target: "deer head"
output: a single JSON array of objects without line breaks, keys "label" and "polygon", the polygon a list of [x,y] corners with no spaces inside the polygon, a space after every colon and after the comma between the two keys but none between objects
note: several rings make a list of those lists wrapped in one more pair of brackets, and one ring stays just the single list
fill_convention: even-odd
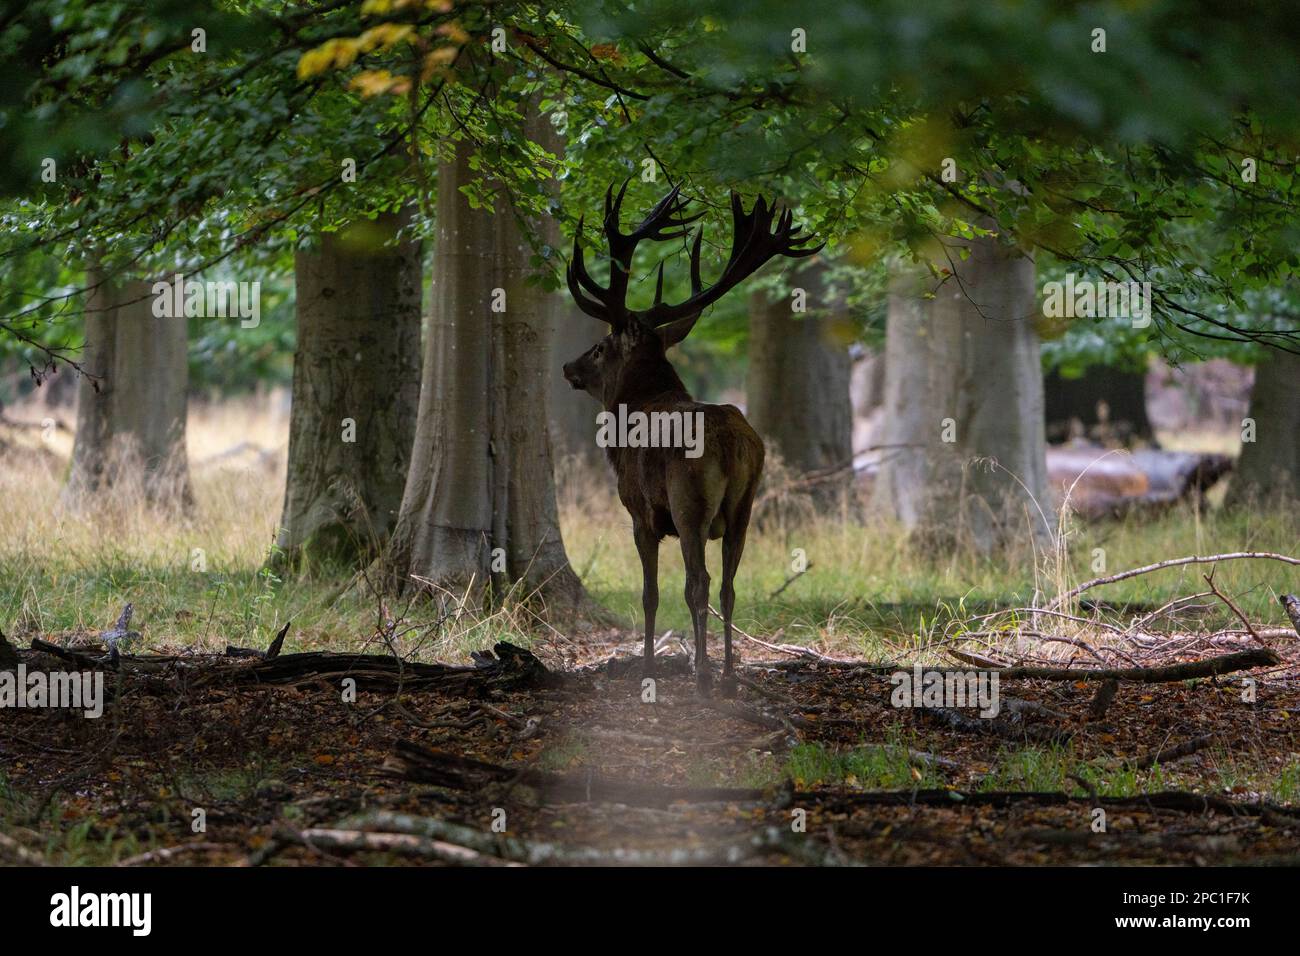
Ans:
[{"label": "deer head", "polygon": [[630,234],[619,230],[620,209],[628,185],[626,181],[616,197],[607,189],[603,225],[611,263],[608,285],[601,287],[587,272],[581,241],[582,219],[575,237],[573,255],[567,271],[568,288],[580,310],[609,324],[612,331],[585,353],[564,366],[564,376],[575,389],[585,390],[610,408],[634,388],[642,392],[660,380],[680,384],[665,357],[665,350],[686,338],[704,310],[775,256],[801,258],[815,254],[825,245],[803,248],[812,237],[800,236],[788,208],[777,217],[777,208],[759,197],[750,213],[745,212],[739,195],[732,192],[733,234],[730,256],[718,280],[706,288],[701,281],[700,264],[703,227],[697,229],[690,255],[691,293],[683,302],[672,304],[663,301],[664,264],[660,263],[654,302],[647,310],[631,310],[626,302],[633,255],[641,240],[668,241],[684,237],[703,214],[685,215],[688,200],[682,197],[678,186],[660,201]]}]

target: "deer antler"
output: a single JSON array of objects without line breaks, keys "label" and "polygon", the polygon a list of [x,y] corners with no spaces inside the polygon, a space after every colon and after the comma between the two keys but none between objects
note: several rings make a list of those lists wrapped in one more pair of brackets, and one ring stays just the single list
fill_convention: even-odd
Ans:
[{"label": "deer antler", "polygon": [[702,228],[697,230],[691,251],[691,295],[681,303],[670,305],[663,302],[663,262],[659,266],[654,304],[648,310],[634,311],[627,308],[626,299],[633,252],[641,240],[665,241],[684,237],[703,214],[685,215],[686,199],[680,196],[680,187],[674,187],[630,234],[619,230],[619,213],[628,184],[626,180],[616,198],[608,188],[605,200],[604,230],[611,260],[609,286],[601,287],[588,273],[581,244],[582,219],[574,243],[574,251],[567,273],[569,290],[582,312],[608,322],[618,331],[632,318],[651,328],[694,317],[776,255],[802,259],[823,249],[825,243],[809,248],[801,248],[813,237],[800,235],[801,228],[793,226],[792,212],[784,210],[772,229],[777,206],[767,204],[760,195],[750,213],[745,213],[739,194],[731,193],[734,226],[731,253],[719,280],[705,289],[700,274]]}]

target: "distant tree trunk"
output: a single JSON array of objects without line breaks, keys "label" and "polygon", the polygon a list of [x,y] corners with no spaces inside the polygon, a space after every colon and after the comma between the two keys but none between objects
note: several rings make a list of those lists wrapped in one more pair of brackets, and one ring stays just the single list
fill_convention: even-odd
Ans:
[{"label": "distant tree trunk", "polygon": [[118,286],[93,269],[88,271],[88,284],[94,288],[87,303],[85,348],[82,363],[87,374],[78,383],[77,429],[69,479],[64,491],[64,501],[74,504],[93,492],[111,488],[141,492],[150,503],[187,509],[193,502],[186,453],[187,386],[188,380],[186,317],[155,317],[153,311],[152,283],[133,279]]},{"label": "distant tree trunk", "polygon": [[1248,504],[1255,501],[1293,502],[1300,497],[1300,356],[1272,349],[1257,365],[1248,416],[1254,422],[1254,442],[1244,442],[1229,491],[1228,500],[1229,505]]},{"label": "distant tree trunk", "polygon": [[1077,418],[1088,435],[1096,435],[1099,429],[1126,443],[1131,439],[1150,441],[1153,437],[1153,430],[1147,414],[1146,399],[1146,373],[1107,366],[1090,366],[1080,378],[1064,378],[1056,369],[1046,375],[1044,388],[1047,437],[1052,441],[1062,441],[1070,437],[1071,421]]},{"label": "distant tree trunk", "polygon": [[[985,553],[1028,535],[1041,540],[1051,531],[1038,514],[1038,505],[1049,515],[1051,504],[1046,473],[1040,342],[1031,319],[1036,307],[1033,261],[987,238],[969,243],[970,256],[963,262],[953,253],[957,274],[938,287],[932,300],[921,296],[936,283],[915,273],[898,273],[891,282],[886,338],[886,396],[882,444],[887,446],[876,486],[876,502],[895,514],[920,540],[940,547],[957,543]],[[993,459],[997,467],[976,459]]]},{"label": "distant tree trunk", "polygon": [[581,355],[609,331],[607,325],[582,313],[575,307],[560,302],[556,334],[552,351],[550,409],[552,439],[557,458],[575,457],[584,465],[602,468],[605,458],[596,444],[596,414],[599,409],[585,392],[574,390],[563,377],[562,365]]},{"label": "distant tree trunk", "polygon": [[[749,367],[746,391],[748,419],[790,470],[801,475],[847,466],[852,456],[852,409],[850,395],[851,360],[845,318],[825,298],[818,266],[798,272],[791,281],[807,290],[809,314],[794,313],[790,298],[770,299],[765,292],[755,291],[749,298],[750,334]],[[816,496],[826,501],[851,481],[852,470],[846,470],[815,486]]]},{"label": "distant tree trunk", "polygon": [[[531,249],[511,209],[499,200],[496,211],[472,209],[459,187],[472,180],[470,143],[458,143],[454,160],[439,166],[437,227],[430,334],[427,342],[416,437],[399,519],[383,568],[388,585],[400,592],[427,582],[459,592],[472,580],[481,586],[490,577],[499,588],[518,584],[518,595],[539,597],[553,608],[587,607],[585,590],[569,564],[559,530],[548,422],[551,356],[557,298],[527,282]],[[528,134],[554,150],[553,131],[546,117],[534,113]],[[554,225],[537,225],[555,246]]]},{"label": "distant tree trunk", "polygon": [[407,240],[396,246],[389,243],[409,220],[409,212],[383,215],[322,236],[319,249],[297,251],[295,258],[297,345],[294,366],[286,490],[273,566],[289,566],[316,561],[355,566],[372,557],[390,534],[400,506],[413,441],[420,386],[421,265],[420,242]]}]

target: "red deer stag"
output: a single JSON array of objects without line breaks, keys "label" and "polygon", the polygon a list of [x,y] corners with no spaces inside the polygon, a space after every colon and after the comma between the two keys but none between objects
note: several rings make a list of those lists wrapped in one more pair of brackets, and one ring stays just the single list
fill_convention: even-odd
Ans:
[{"label": "red deer stag", "polygon": [[[635,417],[650,422],[650,439],[607,442],[607,454],[616,474],[619,497],[632,518],[634,539],[643,568],[644,671],[653,676],[655,621],[658,599],[658,546],[664,536],[679,536],[686,572],[685,598],[694,624],[697,693],[707,697],[711,682],[707,657],[707,621],[710,578],[705,563],[706,540],[722,538],[722,580],[720,594],[725,640],[723,692],[734,695],[732,640],[735,574],[741,559],[751,507],[764,464],[764,444],[736,407],[695,402],[664,353],[685,338],[705,309],[776,255],[802,259],[823,247],[802,248],[812,237],[801,237],[788,209],[776,217],[776,208],[758,197],[752,211],[745,214],[739,195],[731,194],[734,231],[729,259],[716,283],[704,288],[700,272],[702,229],[697,230],[690,256],[692,293],[680,304],[664,303],[662,261],[653,305],[644,310],[629,309],[626,300],[634,251],[641,240],[662,241],[684,238],[701,214],[685,215],[687,202],[675,187],[630,234],[620,231],[619,218],[626,182],[615,199],[607,190],[603,226],[611,262],[608,286],[602,287],[587,272],[581,241],[581,220],[567,276],[569,289],[580,310],[611,325],[611,333],[563,369],[571,386],[589,393],[622,422]],[[690,423],[697,423],[694,447],[681,447],[682,441],[653,441],[653,437],[670,434],[656,422],[679,426],[678,437],[691,435]]]}]

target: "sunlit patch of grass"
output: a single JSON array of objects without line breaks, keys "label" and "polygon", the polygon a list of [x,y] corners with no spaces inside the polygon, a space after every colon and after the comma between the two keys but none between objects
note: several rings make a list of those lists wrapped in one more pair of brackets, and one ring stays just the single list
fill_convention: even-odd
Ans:
[{"label": "sunlit patch of grass", "polygon": [[1300,759],[1292,758],[1275,777],[1268,789],[1268,794],[1273,801],[1282,804],[1293,804],[1300,800]]},{"label": "sunlit patch of grass", "polygon": [[1029,792],[1063,792],[1078,795],[1095,793],[1099,796],[1130,797],[1142,792],[1164,789],[1164,776],[1159,766],[1143,772],[1128,766],[1101,768],[1079,760],[1069,745],[1039,747],[1003,748],[995,758],[992,770],[981,778],[975,789],[982,792],[1006,791]]},{"label": "sunlit patch of grass", "polygon": [[800,788],[820,786],[845,786],[868,790],[926,789],[944,787],[945,781],[941,774],[929,767],[916,766],[909,757],[909,748],[894,735],[884,744],[862,746],[848,750],[831,749],[820,743],[802,744],[792,748],[785,765],[785,774]]}]

